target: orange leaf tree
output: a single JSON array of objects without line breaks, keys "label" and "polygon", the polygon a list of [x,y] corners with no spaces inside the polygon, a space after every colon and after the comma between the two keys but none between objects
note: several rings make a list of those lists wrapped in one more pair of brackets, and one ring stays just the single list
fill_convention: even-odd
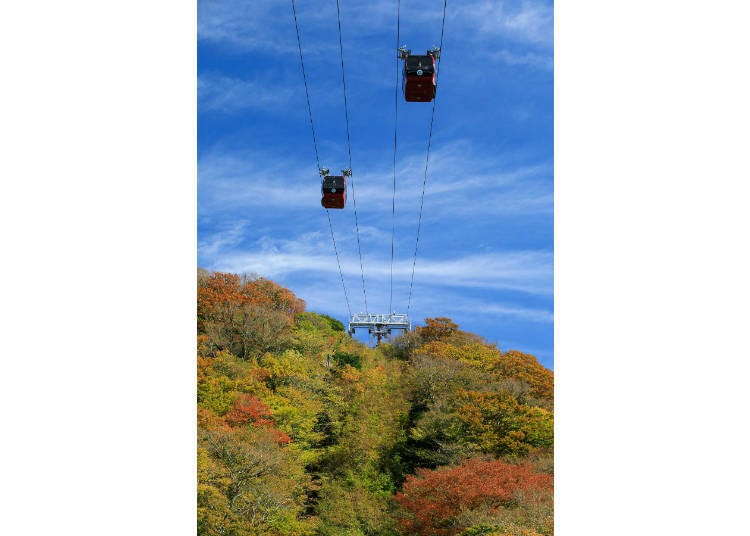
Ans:
[{"label": "orange leaf tree", "polygon": [[305,302],[297,297],[289,290],[265,278],[219,272],[214,272],[199,278],[197,314],[200,328],[201,324],[210,318],[221,312],[221,306],[229,303],[237,305],[250,304],[262,306],[266,306],[291,316],[305,310]]},{"label": "orange leaf tree", "polygon": [[269,430],[276,441],[282,444],[286,444],[290,442],[291,438],[283,432],[274,428],[275,422],[272,417],[270,407],[258,399],[248,394],[242,394],[235,402],[233,408],[229,411],[225,417],[226,422],[233,426],[239,426],[245,424],[249,424],[254,427],[264,427]]},{"label": "orange leaf tree", "polygon": [[554,392],[554,377],[552,371],[542,366],[534,356],[513,350],[504,353],[494,364],[493,371],[505,377],[521,381],[529,386],[531,394],[541,402],[546,401],[551,409]]},{"label": "orange leaf tree", "polygon": [[198,293],[197,314],[199,334],[205,334],[207,338],[206,346],[211,350],[226,349],[245,359],[254,354],[257,355],[265,351],[277,350],[283,347],[283,338],[289,334],[295,314],[303,312],[305,308],[305,302],[299,299],[290,291],[267,279],[258,277],[218,272],[200,272],[198,282]]},{"label": "orange leaf tree", "polygon": [[418,327],[415,330],[421,337],[425,343],[433,341],[444,340],[449,338],[458,331],[459,326],[449,318],[445,317],[438,317],[436,318],[426,318],[425,321],[426,325]]},{"label": "orange leaf tree", "polygon": [[526,496],[540,491],[552,493],[552,475],[534,472],[530,466],[509,464],[501,460],[485,461],[477,458],[468,460],[456,467],[444,467],[433,470],[418,469],[415,475],[408,476],[401,491],[394,497],[403,514],[399,521],[399,527],[403,534],[423,536],[450,536],[459,534],[467,528],[461,525],[457,518],[462,512],[481,508],[492,512],[517,505],[525,500]]}]

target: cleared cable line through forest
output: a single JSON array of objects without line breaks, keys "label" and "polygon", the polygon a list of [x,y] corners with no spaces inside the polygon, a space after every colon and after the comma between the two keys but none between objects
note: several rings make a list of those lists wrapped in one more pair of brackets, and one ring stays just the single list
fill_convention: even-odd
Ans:
[{"label": "cleared cable line through forest", "polygon": [[[418,223],[415,246],[409,291],[407,314],[410,310],[413,288],[415,268],[418,250],[421,227],[424,200],[430,156],[431,140],[432,136],[437,98],[437,92],[434,97],[428,138],[427,151],[422,191],[420,201],[420,205]],[[440,70],[439,66],[441,62],[442,54],[445,20],[447,0],[444,1],[439,50],[440,50],[440,55],[435,75],[435,84],[437,85]]]},{"label": "cleared cable line through forest", "polygon": [[[352,162],[350,136],[349,119],[345,75],[342,35],[341,23],[340,2],[336,0],[337,12],[340,51],[343,94],[346,126],[347,146],[349,162],[349,170],[352,170]],[[363,294],[364,298],[365,311],[369,316],[369,311],[367,299],[365,280],[358,220],[357,206],[356,201],[354,183],[354,173],[350,174],[350,180],[355,221],[356,238],[360,264]]]},{"label": "cleared cable line through forest", "polygon": [[[313,119],[311,108],[307,78],[303,58],[299,27],[296,11],[295,1],[291,0],[299,53],[300,62],[302,71],[305,89],[307,106],[313,141],[314,149],[318,173],[321,168]],[[332,222],[329,210],[326,208],[330,232],[335,254],[348,312],[351,319],[352,314],[348,294],[344,280],[343,274],[338,251],[336,244]],[[350,157],[350,168],[351,166],[351,155]],[[347,137],[348,135],[348,126],[347,128]]]}]

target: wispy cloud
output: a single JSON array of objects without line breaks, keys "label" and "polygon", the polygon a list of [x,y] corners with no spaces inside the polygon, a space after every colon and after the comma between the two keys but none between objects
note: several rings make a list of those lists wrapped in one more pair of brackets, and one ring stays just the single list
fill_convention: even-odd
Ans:
[{"label": "wispy cloud", "polygon": [[[491,252],[465,255],[447,259],[420,257],[415,270],[421,283],[457,287],[512,290],[534,294],[547,294],[551,293],[552,253],[544,251],[518,251],[501,253]],[[255,241],[253,247],[243,251],[223,250],[207,268],[233,272],[261,273],[269,277],[284,277],[299,272],[334,275],[338,272],[337,264],[331,261],[332,246],[329,236],[322,232],[304,233],[295,239],[283,239],[266,236]],[[352,237],[340,237],[339,242],[342,271],[347,278],[355,278],[361,271],[358,256],[348,251]],[[366,278],[371,281],[385,281],[390,279],[391,267],[389,258],[367,259]],[[395,261],[393,267],[394,280],[401,283],[409,282],[412,271],[412,258]],[[212,244],[232,243],[233,228],[206,239]]]},{"label": "wispy cloud", "polygon": [[[293,44],[280,40],[272,39],[268,21],[281,16],[281,3],[258,0],[247,2],[239,0],[198,0],[198,39],[226,46],[252,50],[261,49],[279,53],[288,53],[293,51]],[[288,12],[284,15],[291,16]]]},{"label": "wispy cloud", "polygon": [[495,302],[462,300],[458,304],[454,303],[448,303],[443,305],[447,309],[448,315],[452,311],[490,316],[495,317],[513,317],[534,322],[543,323],[552,323],[554,319],[553,311],[540,308],[533,308]]},{"label": "wispy cloud", "polygon": [[[497,61],[512,65],[523,65],[546,68],[550,66],[551,54],[539,49],[550,49],[552,44],[553,6],[552,1],[536,0],[464,0],[457,4],[448,6],[447,35],[449,49],[464,55],[464,42],[474,51],[481,50],[483,61]],[[198,36],[201,40],[237,50],[259,52],[281,56],[295,55],[297,51],[290,3],[276,0],[200,0],[198,4]],[[374,2],[363,0],[349,0],[342,8],[342,28],[346,49],[366,59],[369,64],[381,57],[391,61],[392,54],[384,52],[395,47],[387,37],[395,36],[396,16],[396,2]],[[311,36],[337,35],[337,20],[335,4],[297,1],[297,14],[305,57],[312,59],[336,59],[338,46],[337,39],[320,39]],[[437,44],[442,16],[442,7],[431,0],[417,0],[401,5],[402,40],[411,46],[421,48]],[[535,47],[537,52],[515,50],[507,46],[512,43]],[[361,71],[355,70],[351,74],[356,77]]]},{"label": "wispy cloud", "polygon": [[[493,322],[510,319],[537,324],[549,324],[553,322],[553,313],[551,309],[524,306],[496,296],[491,300],[469,299],[460,293],[452,292],[444,287],[421,285],[415,293],[410,316],[412,322],[420,322],[423,317],[447,316],[461,323],[462,319],[480,316],[486,321]],[[309,310],[339,316],[342,312],[341,304],[344,299],[342,288],[338,279],[321,277],[316,282],[297,285],[293,281],[285,282],[305,299]],[[370,312],[386,312],[389,304],[389,289],[386,284],[378,285],[368,285],[369,308]],[[358,280],[351,280],[347,287],[349,298],[354,312],[364,312],[361,287]],[[406,312],[406,301],[408,297],[408,288],[401,288],[396,290],[392,304],[395,312]]]},{"label": "wispy cloud", "polygon": [[[396,211],[392,221],[392,149],[394,96],[404,102],[395,81],[400,65],[395,56],[396,1],[346,0],[341,7],[353,171],[346,210],[325,212],[320,206],[320,185],[310,133],[290,1],[199,0],[199,108],[204,129],[199,146],[198,170],[199,262],[203,268],[271,277],[307,301],[310,309],[342,317],[344,296],[327,217],[332,219],[347,297],[353,311],[406,311],[408,302],[412,319],[446,315],[497,340],[523,340],[544,346],[552,320],[552,189],[551,128],[539,126],[551,111],[552,0],[465,0],[448,4],[440,94],[431,149],[417,262],[413,265],[430,107],[399,105]],[[336,172],[348,163],[335,2],[296,1],[320,164]],[[415,0],[401,3],[401,42],[417,52],[438,44],[443,2]],[[355,234],[354,203],[356,193],[359,234]]]},{"label": "wispy cloud", "polygon": [[[545,163],[511,166],[502,156],[476,155],[469,144],[457,141],[448,146],[435,150],[431,156],[426,194],[434,208],[450,207],[453,212],[490,210],[494,213],[547,212],[552,211],[552,195],[550,189],[552,165]],[[219,204],[225,208],[278,207],[290,208],[317,207],[319,195],[319,180],[309,162],[263,154],[228,152],[217,150],[200,157],[199,166],[200,205],[209,208]],[[350,201],[354,190],[360,211],[380,213],[392,203],[392,189],[383,187],[385,177],[392,176],[392,168],[382,162],[375,167],[357,171],[354,180],[355,187],[348,192]],[[415,153],[403,156],[397,169],[397,203],[401,208],[418,206],[424,178],[425,155]],[[478,204],[473,201],[479,197],[484,201]]]},{"label": "wispy cloud", "polygon": [[288,85],[278,83],[270,85],[267,80],[244,80],[216,74],[209,74],[198,77],[198,90],[199,108],[201,112],[210,111],[228,113],[249,109],[264,111],[288,110],[290,101],[295,100],[299,93]]},{"label": "wispy cloud", "polygon": [[552,46],[553,10],[552,2],[525,0],[518,2],[490,0],[479,0],[460,4],[456,9],[459,13],[459,17],[470,26],[476,29],[479,38],[504,38],[524,43],[545,46]]},{"label": "wispy cloud", "polygon": [[[220,46],[246,51],[259,52],[278,55],[293,55],[297,53],[296,38],[290,39],[294,31],[291,3],[274,0],[198,0],[198,39]],[[335,19],[331,19],[331,6],[325,6],[322,10],[319,3],[297,1],[297,13],[298,19],[306,35],[313,34],[325,23],[336,24]],[[307,56],[313,56],[325,54],[335,50],[335,43],[323,43],[310,40],[302,42]]]},{"label": "wispy cloud", "polygon": [[213,258],[235,247],[243,241],[249,221],[245,220],[235,221],[223,226],[219,231],[212,234],[199,241],[198,247],[202,257]]},{"label": "wispy cloud", "polygon": [[[505,294],[535,296],[546,301],[551,299],[551,254],[546,252],[511,252],[468,255],[446,260],[420,257],[417,264],[412,306],[413,318],[440,315],[457,319],[481,316],[487,319],[512,319],[546,325],[554,320],[551,307],[532,307],[520,304]],[[257,249],[254,253],[238,252],[222,255],[220,260],[206,268],[237,273],[257,273],[280,282],[305,299],[310,310],[336,315],[341,315],[344,297],[336,263],[332,261],[330,237],[323,233],[314,232],[301,235],[298,240],[276,240],[267,237],[256,242]],[[385,260],[373,262],[371,258],[367,263],[366,288],[370,311],[386,312],[390,305],[394,310],[404,312],[410,291],[411,258],[394,264],[392,297],[390,301],[390,264]],[[347,293],[353,312],[365,311],[359,261],[353,253],[341,258]]]},{"label": "wispy cloud", "polygon": [[497,50],[490,50],[486,52],[487,56],[511,66],[521,65],[542,68],[552,70],[554,63],[552,52],[543,53],[528,51],[514,52],[506,48]]},{"label": "wispy cloud", "polygon": [[199,189],[199,214],[213,212],[220,208],[223,213],[257,207],[268,209],[275,207],[296,208],[319,206],[320,186],[319,179],[311,162],[302,162],[255,151],[242,153],[235,151],[228,152],[220,149],[215,149],[201,156],[198,163]]}]

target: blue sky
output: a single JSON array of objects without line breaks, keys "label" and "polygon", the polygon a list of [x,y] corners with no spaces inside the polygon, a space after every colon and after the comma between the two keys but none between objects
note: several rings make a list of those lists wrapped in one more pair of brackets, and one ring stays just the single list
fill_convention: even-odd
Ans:
[{"label": "blue sky", "polygon": [[[536,355],[545,366],[553,367],[553,10],[552,1],[448,1],[436,111],[410,315],[417,324],[426,317],[449,316],[462,327],[497,343],[502,350],[515,349]],[[292,289],[312,310],[349,320],[325,211],[320,205],[320,191],[290,1],[199,0],[198,9],[198,265],[211,270],[256,273]],[[396,16],[397,1],[372,2],[340,0],[353,171],[368,312],[387,313],[390,299]],[[296,6],[321,164],[333,171],[347,167],[348,159],[335,0],[297,0]],[[406,313],[432,104],[406,103],[399,94],[393,311]],[[366,310],[350,189],[346,210],[330,212],[352,312]],[[401,42],[418,54],[439,43],[442,3],[420,0],[401,1]]]}]

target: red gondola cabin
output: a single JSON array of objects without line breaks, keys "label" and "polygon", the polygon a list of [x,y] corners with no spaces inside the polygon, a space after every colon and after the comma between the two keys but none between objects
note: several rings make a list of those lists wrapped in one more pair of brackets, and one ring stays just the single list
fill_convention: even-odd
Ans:
[{"label": "red gondola cabin", "polygon": [[406,102],[428,102],[432,101],[436,93],[435,62],[435,56],[430,52],[426,55],[407,55],[404,59],[404,65],[403,88]]},{"label": "red gondola cabin", "polygon": [[346,176],[325,176],[322,181],[322,198],[321,203],[324,208],[331,209],[342,209],[345,207],[346,199]]}]

